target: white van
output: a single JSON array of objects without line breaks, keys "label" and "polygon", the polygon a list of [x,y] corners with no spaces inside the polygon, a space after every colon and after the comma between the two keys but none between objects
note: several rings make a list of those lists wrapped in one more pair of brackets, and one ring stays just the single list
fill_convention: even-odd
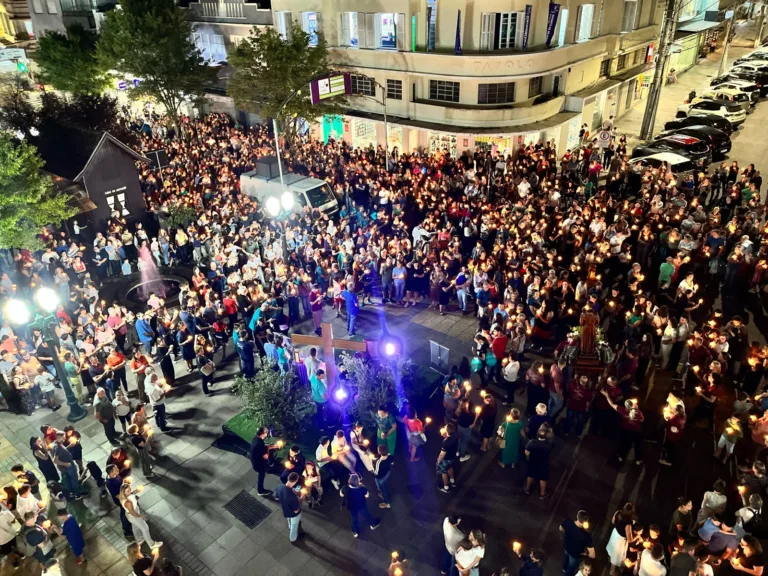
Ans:
[{"label": "white van", "polygon": [[[257,199],[270,213],[270,205],[276,205],[280,209],[290,212],[301,212],[307,205],[312,210],[316,209],[331,216],[340,210],[337,199],[328,183],[322,180],[284,171],[282,184],[278,173],[275,159],[266,158],[258,160],[255,170],[240,174],[240,192]],[[292,197],[292,201],[286,203],[283,198],[287,192]]]}]

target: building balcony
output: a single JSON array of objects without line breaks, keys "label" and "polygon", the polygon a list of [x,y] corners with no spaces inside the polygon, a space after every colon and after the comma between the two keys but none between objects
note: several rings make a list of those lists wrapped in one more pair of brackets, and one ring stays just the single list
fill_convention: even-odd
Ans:
[{"label": "building balcony", "polygon": [[272,24],[272,13],[270,9],[262,9],[258,3],[239,0],[201,0],[189,3],[189,20],[200,22],[220,22],[267,26]]},{"label": "building balcony", "polygon": [[568,44],[561,47],[538,51],[500,53],[496,51],[468,53],[458,56],[451,53],[429,52],[405,52],[335,47],[329,49],[331,60],[337,67],[347,67],[360,69],[397,71],[449,79],[453,77],[479,77],[498,80],[507,78],[539,76],[559,71],[584,61],[601,58],[618,50],[626,50],[632,46],[650,41],[655,37],[656,27],[650,26],[627,33],[606,35],[580,43]]},{"label": "building balcony", "polygon": [[[426,125],[463,127],[468,128],[488,128],[524,125],[547,120],[561,111],[565,102],[565,96],[559,96],[542,103],[533,105],[531,100],[505,105],[484,106],[442,102],[433,100],[419,99],[412,102],[388,100],[388,114],[395,117],[404,118]],[[351,97],[347,102],[351,109],[371,115],[380,115],[383,107],[372,99]]]}]

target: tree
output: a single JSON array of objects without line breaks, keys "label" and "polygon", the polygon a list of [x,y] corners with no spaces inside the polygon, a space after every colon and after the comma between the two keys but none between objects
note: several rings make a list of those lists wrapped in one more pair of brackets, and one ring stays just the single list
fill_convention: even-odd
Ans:
[{"label": "tree", "polygon": [[97,58],[96,45],[98,37],[96,33],[86,30],[80,24],[74,24],[67,28],[66,35],[59,32],[50,32],[39,38],[39,47],[35,55],[44,82],[52,85],[58,90],[65,91],[75,94],[101,94],[112,82],[103,63]]},{"label": "tree", "polygon": [[58,125],[70,126],[90,131],[101,132],[107,131],[125,143],[134,144],[138,142],[136,134],[129,129],[119,115],[117,99],[106,95],[88,94],[78,94],[68,101],[51,92],[44,94],[41,99],[42,105],[37,117],[37,125],[40,132],[45,135],[47,127],[53,124]]},{"label": "tree", "polygon": [[140,80],[136,86],[129,82],[129,94],[133,97],[153,97],[163,105],[178,131],[181,104],[186,99],[197,101],[202,99],[205,87],[215,80],[216,70],[206,65],[199,51],[193,43],[191,26],[182,10],[176,6],[174,0],[121,0],[121,9],[109,12],[104,21],[97,47],[100,59],[107,66],[125,76],[127,80],[134,78]]},{"label": "tree", "polygon": [[43,163],[35,148],[24,141],[18,141],[6,133],[0,133],[0,248],[25,248],[33,250],[41,248],[42,243],[38,236],[42,228],[47,225],[59,225],[62,221],[76,214],[76,209],[68,205],[69,196],[60,193],[53,194],[50,178],[40,173]]},{"label": "tree", "polygon": [[398,410],[402,407],[404,399],[414,393],[413,380],[416,368],[410,360],[399,357],[392,361],[379,360],[342,353],[341,358],[342,371],[346,374],[347,381],[354,390],[354,399],[352,410],[356,417],[360,419],[372,420],[373,416],[381,405],[393,406]]},{"label": "tree", "polygon": [[21,73],[11,75],[5,75],[0,83],[0,127],[14,132],[20,131],[26,135],[36,123],[36,116],[34,108],[30,102],[27,93],[29,87],[27,79]]},{"label": "tree", "polygon": [[[317,47],[309,47],[310,37],[294,22],[290,37],[287,41],[272,27],[260,30],[256,29],[229,54],[228,60],[235,70],[228,87],[228,92],[238,107],[268,118],[276,118],[285,124],[285,136],[291,141],[298,130],[299,120],[303,118],[311,121],[324,115],[339,115],[343,110],[337,100],[327,100],[312,106],[307,84],[311,80],[331,73],[328,57],[327,45],[322,35],[318,35]],[[290,98],[289,102],[278,116],[281,106]],[[293,95],[301,89],[301,94]]]},{"label": "tree", "polygon": [[244,414],[258,426],[265,426],[273,429],[274,434],[292,441],[298,441],[307,428],[314,412],[315,408],[309,387],[301,385],[294,370],[289,371],[284,375],[265,366],[250,380],[240,375],[235,378],[234,392],[244,401]]}]

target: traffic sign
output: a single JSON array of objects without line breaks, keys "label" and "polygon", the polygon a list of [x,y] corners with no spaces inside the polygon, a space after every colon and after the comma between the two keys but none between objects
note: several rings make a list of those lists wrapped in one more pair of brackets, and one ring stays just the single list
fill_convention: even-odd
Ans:
[{"label": "traffic sign", "polygon": [[611,132],[603,130],[598,135],[598,147],[603,148],[608,148],[610,144],[611,140]]}]

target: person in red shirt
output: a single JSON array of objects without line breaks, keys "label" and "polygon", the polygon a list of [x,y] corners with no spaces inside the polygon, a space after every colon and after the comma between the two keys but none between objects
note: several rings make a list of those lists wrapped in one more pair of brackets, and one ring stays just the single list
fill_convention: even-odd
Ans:
[{"label": "person in red shirt", "polygon": [[229,332],[231,333],[236,322],[237,322],[238,312],[238,308],[236,300],[232,298],[232,296],[228,294],[223,298],[222,303],[223,304],[225,313],[229,319]]},{"label": "person in red shirt", "polygon": [[491,349],[497,361],[496,364],[496,373],[495,378],[496,382],[502,382],[501,377],[502,362],[506,354],[506,350],[509,340],[508,336],[503,331],[497,327],[498,328],[492,330],[492,334]]},{"label": "person in red shirt", "polygon": [[600,391],[613,409],[620,415],[621,419],[618,454],[618,461],[622,463],[629,453],[630,448],[634,447],[635,465],[641,465],[644,451],[644,439],[642,433],[642,426],[644,419],[642,412],[640,411],[636,400],[629,399],[624,402],[624,406],[619,406],[611,400],[607,390],[604,389]]},{"label": "person in red shirt", "polygon": [[128,392],[128,388],[126,374],[126,366],[127,360],[123,353],[116,348],[114,348],[107,357],[106,362],[107,364],[113,372],[118,386],[122,385],[126,392]]},{"label": "person in red shirt", "polygon": [[677,405],[665,407],[663,414],[665,423],[664,439],[661,456],[659,463],[666,466],[671,466],[676,459],[677,449],[685,427],[686,421],[685,410],[683,404],[675,404]]},{"label": "person in red shirt", "polygon": [[566,437],[569,435],[571,427],[576,423],[576,435],[581,436],[583,429],[585,419],[594,395],[591,382],[586,375],[581,375],[578,380],[574,379],[568,384],[568,393],[567,412],[563,430]]}]

